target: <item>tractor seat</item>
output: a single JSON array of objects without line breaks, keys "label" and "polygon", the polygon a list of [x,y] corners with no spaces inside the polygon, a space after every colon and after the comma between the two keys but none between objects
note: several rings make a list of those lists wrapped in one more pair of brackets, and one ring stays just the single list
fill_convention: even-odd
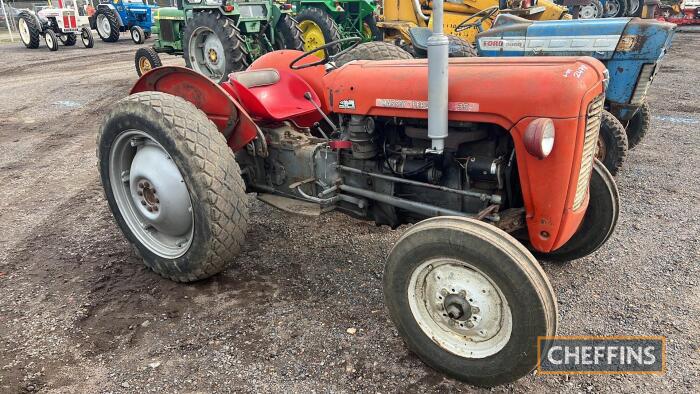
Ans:
[{"label": "tractor seat", "polygon": [[309,127],[321,120],[321,116],[314,105],[304,97],[305,93],[310,93],[313,101],[320,107],[320,100],[312,88],[302,78],[291,72],[285,70],[267,69],[237,72],[229,75],[229,83],[238,99],[252,117],[262,121],[276,122],[291,121],[301,127]]}]

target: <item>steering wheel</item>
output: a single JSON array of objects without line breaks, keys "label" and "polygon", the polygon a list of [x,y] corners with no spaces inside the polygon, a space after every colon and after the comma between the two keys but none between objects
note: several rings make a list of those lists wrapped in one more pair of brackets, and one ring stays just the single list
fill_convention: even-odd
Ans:
[{"label": "steering wheel", "polygon": [[[325,64],[334,60],[357,46],[362,41],[362,37],[351,37],[333,41],[306,52],[292,61],[289,66],[293,71]],[[326,56],[319,61],[297,65],[298,62],[318,52],[346,42],[352,42],[353,44],[349,47],[341,51],[334,55]]]},{"label": "steering wheel", "polygon": [[[463,21],[455,28],[455,32],[460,32],[477,26],[479,32],[483,31],[482,24],[485,20],[489,19],[500,10],[498,6],[493,6],[482,10],[472,15]],[[479,18],[476,22],[467,23],[467,22],[475,18]]]}]

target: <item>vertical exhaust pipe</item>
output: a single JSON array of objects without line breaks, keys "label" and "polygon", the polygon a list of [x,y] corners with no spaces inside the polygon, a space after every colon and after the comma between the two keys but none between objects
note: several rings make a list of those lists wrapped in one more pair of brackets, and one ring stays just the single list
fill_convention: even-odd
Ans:
[{"label": "vertical exhaust pipe", "polygon": [[448,69],[449,41],[443,30],[443,0],[434,0],[432,9],[433,21],[432,35],[427,40],[428,51],[428,137],[432,140],[429,152],[439,154],[443,153],[445,140],[448,135]]}]

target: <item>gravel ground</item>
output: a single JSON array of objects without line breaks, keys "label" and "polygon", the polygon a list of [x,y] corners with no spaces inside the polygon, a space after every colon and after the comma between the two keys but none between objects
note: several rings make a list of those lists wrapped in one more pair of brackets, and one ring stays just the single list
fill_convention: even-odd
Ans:
[{"label": "gravel ground", "polygon": [[[0,392],[44,391],[49,392],[219,392],[288,391],[389,392],[470,391],[478,389],[446,378],[423,365],[403,344],[383,309],[381,282],[384,258],[401,233],[335,214],[313,219],[292,216],[253,201],[251,227],[243,253],[222,275],[194,284],[175,284],[147,270],[130,249],[111,217],[98,180],[93,147],[98,124],[111,103],[125,96],[136,78],[133,63],[134,45],[125,38],[112,46],[98,41],[93,50],[61,47],[58,52],[25,49],[16,44],[0,47],[0,257]],[[631,154],[617,179],[622,199],[621,217],[615,234],[597,254],[565,265],[543,264],[559,297],[560,335],[666,335],[668,372],[662,376],[529,376],[493,392],[700,392],[700,351],[699,198],[700,99],[690,87],[700,68],[700,35],[678,34],[649,97],[655,114],[651,134]],[[165,56],[165,64],[182,64],[182,59]]]}]

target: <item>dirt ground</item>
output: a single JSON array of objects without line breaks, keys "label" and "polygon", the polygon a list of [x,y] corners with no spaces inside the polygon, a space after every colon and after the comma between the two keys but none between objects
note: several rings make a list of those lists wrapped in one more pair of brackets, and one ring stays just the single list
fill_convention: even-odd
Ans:
[{"label": "dirt ground", "polygon": [[[466,391],[478,389],[446,378],[422,364],[404,345],[384,310],[381,287],[384,258],[400,233],[335,214],[313,219],[291,216],[254,201],[245,251],[225,272],[209,280],[187,285],[172,283],[147,270],[134,255],[111,217],[98,180],[94,144],[99,122],[112,103],[126,96],[136,77],[132,58],[136,47],[125,37],[116,45],[97,42],[93,50],[62,47],[53,54],[46,49],[28,50],[16,43],[0,45],[0,384],[0,392],[231,392],[283,391],[384,392]],[[565,265],[543,264],[559,297],[560,335],[666,335],[668,371],[664,376],[528,376],[511,385],[494,388],[498,392],[700,392],[700,240],[700,172],[700,99],[695,91],[700,60],[700,34],[678,34],[649,96],[654,115],[651,134],[632,152],[617,179],[623,206],[615,235],[597,254]],[[181,64],[182,59],[165,56],[165,64]],[[356,327],[354,336],[345,330]]]}]

